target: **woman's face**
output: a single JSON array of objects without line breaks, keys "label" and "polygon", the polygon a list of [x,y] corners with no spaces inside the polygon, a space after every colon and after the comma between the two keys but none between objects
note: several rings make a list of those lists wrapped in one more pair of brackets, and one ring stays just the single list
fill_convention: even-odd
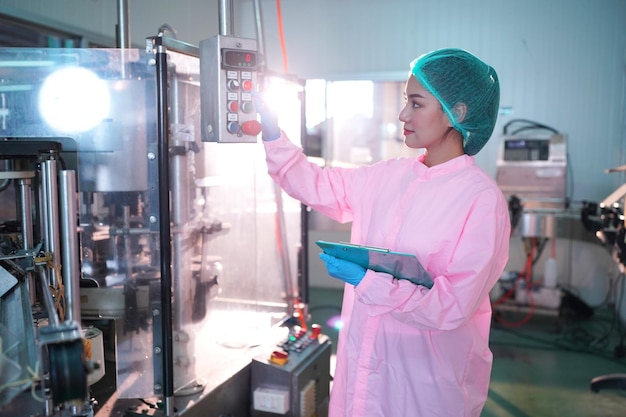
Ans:
[{"label": "woman's face", "polygon": [[447,133],[451,125],[438,100],[421,85],[414,76],[410,76],[406,83],[404,96],[405,100],[405,104],[399,115],[399,120],[404,123],[404,128],[405,144],[410,148],[416,149],[421,148],[431,149],[443,146],[446,141]]}]

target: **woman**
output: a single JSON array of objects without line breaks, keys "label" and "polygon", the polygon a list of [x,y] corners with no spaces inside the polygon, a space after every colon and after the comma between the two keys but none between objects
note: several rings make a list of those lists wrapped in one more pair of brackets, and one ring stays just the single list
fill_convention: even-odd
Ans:
[{"label": "woman", "polygon": [[435,282],[431,289],[322,254],[330,275],[346,282],[342,311],[343,327],[339,335],[336,367],[329,408],[329,416],[444,417],[479,416],[487,398],[492,361],[492,354],[488,346],[491,317],[489,293],[503,271],[508,258],[510,224],[507,203],[494,181],[475,165],[474,155],[483,147],[493,132],[499,105],[499,83],[495,70],[470,53],[457,49],[440,49],[424,55],[414,61],[405,87],[405,104],[398,117],[403,124],[406,147],[426,149],[418,158],[398,158],[356,168],[321,168],[308,162],[300,148],[291,144],[277,126],[275,116],[259,105],[269,173],[287,193],[316,210],[340,222],[352,222],[351,242],[415,254]]}]

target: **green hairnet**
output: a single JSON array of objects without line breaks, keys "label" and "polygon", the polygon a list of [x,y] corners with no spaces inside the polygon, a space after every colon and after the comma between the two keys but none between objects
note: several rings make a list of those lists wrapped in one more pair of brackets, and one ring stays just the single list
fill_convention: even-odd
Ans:
[{"label": "green hairnet", "polygon": [[[489,139],[494,129],[498,113],[499,101],[499,81],[495,70],[475,56],[465,50],[448,48],[436,50],[423,55],[418,58],[411,63],[411,73],[441,104],[453,127],[462,134],[464,151],[467,155],[474,155],[480,151]],[[465,105],[465,116],[459,121],[454,110],[456,105],[461,103]]]}]

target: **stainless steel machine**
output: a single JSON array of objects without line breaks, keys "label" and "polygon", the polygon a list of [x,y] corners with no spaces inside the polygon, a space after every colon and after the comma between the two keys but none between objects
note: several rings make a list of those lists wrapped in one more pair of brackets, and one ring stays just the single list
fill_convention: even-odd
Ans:
[{"label": "stainless steel machine", "polygon": [[[565,135],[550,127],[539,123],[523,119],[515,119],[506,124],[503,131],[497,162],[496,182],[509,202],[512,225],[512,237],[521,238],[526,256],[526,262],[522,271],[510,271],[504,274],[494,291],[497,295],[493,305],[495,309],[502,310],[512,309],[516,311],[521,308],[557,315],[561,300],[561,290],[557,288],[558,280],[555,257],[557,236],[565,230],[571,230],[578,225],[582,230],[578,213],[569,212],[569,196],[567,192],[567,141]],[[542,269],[543,274],[534,274],[535,264],[541,257],[549,242],[550,251]]]},{"label": "stainless steel machine", "polygon": [[[322,416],[327,413],[330,343],[318,327],[306,324],[306,284],[300,203],[281,196],[278,206],[275,187],[266,174],[262,145],[256,141],[259,127],[250,94],[258,88],[257,49],[254,40],[217,35],[197,47],[161,35],[146,39],[146,49],[0,49],[0,213],[0,416],[130,416],[139,415],[232,416],[263,415],[269,408],[274,415]],[[272,409],[267,391],[279,392],[286,405]],[[285,340],[303,341],[296,350],[288,351],[281,343]]]},{"label": "stainless steel machine", "polygon": [[564,209],[567,205],[567,145],[566,136],[553,129],[531,122],[520,129],[511,131],[505,128],[498,154],[497,165],[496,181],[506,197],[516,196],[521,199],[526,208],[544,208]]}]

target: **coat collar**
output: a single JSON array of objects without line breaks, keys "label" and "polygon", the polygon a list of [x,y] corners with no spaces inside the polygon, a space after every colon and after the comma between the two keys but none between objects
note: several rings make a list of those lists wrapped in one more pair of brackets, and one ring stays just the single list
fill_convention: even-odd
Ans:
[{"label": "coat collar", "polygon": [[429,167],[424,164],[425,154],[422,154],[417,157],[417,162],[415,165],[415,172],[419,177],[432,178],[462,169],[471,166],[475,166],[475,157],[464,154],[454,158],[444,163]]}]

